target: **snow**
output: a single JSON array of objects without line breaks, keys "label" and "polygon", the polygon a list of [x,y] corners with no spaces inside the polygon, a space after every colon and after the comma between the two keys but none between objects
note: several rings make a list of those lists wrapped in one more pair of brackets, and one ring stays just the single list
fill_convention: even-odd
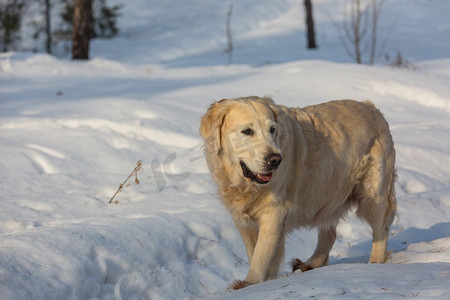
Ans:
[{"label": "snow", "polygon": [[[57,57],[37,53],[13,52],[0,54],[0,263],[0,299],[194,299],[211,297],[215,299],[266,299],[309,298],[388,299],[406,297],[447,300],[450,296],[450,114],[450,24],[447,17],[450,2],[442,0],[387,1],[382,25],[390,30],[384,51],[393,57],[398,50],[416,66],[416,70],[390,68],[381,58],[376,66],[355,65],[346,55],[330,16],[338,20],[342,3],[330,0],[315,1],[319,50],[304,51],[303,7],[295,0],[235,1],[232,27],[235,38],[234,64],[226,66],[225,16],[230,2],[190,0],[150,1],[136,0],[125,4],[120,22],[121,34],[115,40],[93,40],[91,61],[71,61],[60,51]],[[231,292],[225,290],[233,280],[246,278],[248,264],[243,243],[218,197],[201,152],[202,143],[198,131],[200,117],[213,100],[250,95],[271,95],[278,103],[291,106],[303,106],[341,98],[370,99],[381,109],[390,125],[397,152],[398,181],[397,185],[398,215],[393,224],[389,243],[390,259],[383,265],[366,264],[370,253],[371,233],[368,225],[351,216],[338,227],[338,238],[330,254],[330,266],[298,274],[292,274],[287,263],[283,264],[279,279]],[[285,262],[295,257],[306,259],[312,254],[316,241],[316,231],[300,230],[288,237]],[[109,205],[109,200],[133,169],[139,159],[144,167],[137,175],[140,184],[130,181]]]},{"label": "snow", "polygon": [[[448,299],[450,292],[442,290],[442,277],[448,276],[448,263],[447,267],[441,263],[413,263],[409,264],[389,265],[361,265],[355,270],[355,266],[351,264],[343,264],[330,266],[326,269],[316,269],[301,275],[295,275],[265,283],[256,288],[252,292],[241,290],[228,294],[216,299],[305,299],[309,298],[328,299],[335,299],[339,297],[349,299],[380,299],[419,298],[425,299],[429,298]],[[398,280],[401,275],[402,281]]]}]

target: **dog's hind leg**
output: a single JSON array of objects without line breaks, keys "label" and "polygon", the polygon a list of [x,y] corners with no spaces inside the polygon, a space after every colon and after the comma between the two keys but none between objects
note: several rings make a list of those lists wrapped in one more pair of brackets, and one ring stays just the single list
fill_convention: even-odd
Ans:
[{"label": "dog's hind leg", "polygon": [[387,259],[387,247],[389,235],[389,229],[391,225],[395,215],[395,208],[394,210],[385,202],[383,203],[379,203],[375,206],[371,208],[371,213],[363,215],[363,217],[369,224],[372,228],[372,248],[369,263],[384,263]]},{"label": "dog's hind leg", "polygon": [[313,254],[304,264],[298,259],[294,259],[291,263],[293,270],[294,271],[298,269],[305,271],[323,266],[328,264],[329,257],[329,253],[331,250],[336,238],[336,226],[330,226],[332,227],[319,228],[318,235],[318,240],[316,248]]},{"label": "dog's hind leg", "polygon": [[387,246],[389,235],[389,230],[392,223],[395,217],[397,207],[394,190],[395,173],[393,177],[391,185],[388,189],[387,196],[381,196],[385,203],[380,203],[375,207],[375,211],[379,217],[368,221],[371,226],[373,231],[373,235],[372,248],[371,255],[369,261],[371,263],[384,263],[388,259],[387,250]]},{"label": "dog's hind leg", "polygon": [[372,229],[373,236],[372,245],[372,249],[369,261],[371,263],[384,263],[387,259],[387,246],[389,235],[389,229],[394,219],[396,212],[396,203],[394,187],[396,178],[394,164],[395,154],[393,150],[390,152],[375,144],[371,151],[371,161],[366,174],[354,194],[358,207],[356,213],[358,217],[367,221]]},{"label": "dog's hind leg", "polygon": [[316,248],[312,256],[306,262],[307,267],[315,268],[320,267],[328,264],[329,254],[335,241],[336,237],[336,226],[332,226],[328,228],[320,228],[318,232],[318,240]]}]

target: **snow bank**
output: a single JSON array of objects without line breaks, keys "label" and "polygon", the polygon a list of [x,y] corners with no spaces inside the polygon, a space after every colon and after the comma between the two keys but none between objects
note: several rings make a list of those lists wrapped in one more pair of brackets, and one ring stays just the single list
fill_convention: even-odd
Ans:
[{"label": "snow bank", "polygon": [[448,281],[450,263],[430,263],[426,264],[416,263],[401,265],[361,265],[343,264],[330,266],[326,268],[318,269],[302,274],[294,275],[281,279],[275,280],[245,289],[229,293],[213,299],[307,299],[313,298],[328,299],[344,298],[349,299],[396,299],[400,298],[439,299],[447,299],[450,295],[450,291],[442,288]]},{"label": "snow bank", "polygon": [[[152,10],[145,0],[124,7],[124,32],[118,39],[93,42],[93,60],[85,62],[73,62],[42,54],[0,53],[0,272],[0,299],[175,299],[215,297],[222,298],[308,298],[312,297],[383,298],[410,297],[449,298],[450,242],[450,130],[450,59],[414,63],[419,67],[416,71],[312,60],[298,61],[303,54],[292,54],[292,41],[301,11],[298,1],[248,1],[236,3],[235,27],[237,40],[236,65],[224,66],[223,38],[216,38],[223,27],[215,22],[229,7],[223,2],[204,6],[202,1],[193,1],[195,10],[187,14],[180,1],[159,2]],[[243,243],[221,203],[202,156],[198,127],[201,116],[213,100],[249,95],[270,95],[279,103],[292,106],[304,106],[333,99],[350,98],[362,100],[371,99],[383,112],[390,124],[397,151],[398,183],[398,215],[391,229],[390,260],[385,265],[367,265],[371,239],[370,227],[351,216],[338,227],[338,238],[331,253],[330,266],[301,274],[292,274],[285,263],[280,273],[283,278],[230,293],[225,292],[229,282],[246,277],[248,264]],[[316,241],[316,231],[300,230],[288,238],[286,257],[306,259],[312,254]],[[424,19],[424,10],[439,16],[445,1],[414,1],[407,10],[415,13],[401,21]],[[132,182],[108,204],[119,185],[133,169],[138,159],[143,161],[143,170],[138,173],[139,185]],[[321,41],[339,44],[329,29]],[[329,50],[319,50],[314,58],[335,57]],[[433,22],[440,28],[436,36],[447,30],[437,17]],[[424,48],[412,47],[410,42],[408,49],[425,56]],[[204,29],[189,36],[189,25]],[[407,30],[410,36],[416,32],[421,23]],[[440,58],[441,49],[426,58]],[[319,15],[322,26],[327,23],[325,14]],[[329,1],[317,1],[324,10]]]}]

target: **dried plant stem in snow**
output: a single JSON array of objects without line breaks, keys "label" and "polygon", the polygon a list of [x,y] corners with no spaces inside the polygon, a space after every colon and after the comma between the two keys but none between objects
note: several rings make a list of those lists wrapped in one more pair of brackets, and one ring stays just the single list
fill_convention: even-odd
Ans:
[{"label": "dried plant stem in snow", "polygon": [[118,193],[122,191],[122,190],[126,184],[133,176],[135,177],[134,182],[137,184],[139,184],[139,180],[136,173],[142,169],[142,162],[140,159],[136,164],[135,168],[134,169],[125,180],[123,183],[121,183],[119,187],[108,203],[110,204]]}]

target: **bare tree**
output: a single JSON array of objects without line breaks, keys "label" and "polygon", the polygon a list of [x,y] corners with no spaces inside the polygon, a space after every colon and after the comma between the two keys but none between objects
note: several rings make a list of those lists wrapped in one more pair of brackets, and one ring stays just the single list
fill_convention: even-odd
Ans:
[{"label": "bare tree", "polygon": [[310,0],[304,0],[305,11],[306,15],[307,35],[308,49],[316,49],[317,47],[315,39],[314,21],[313,16],[313,12],[312,1]]},{"label": "bare tree", "polygon": [[74,15],[73,15],[72,50],[72,59],[89,59],[89,43],[91,38],[92,28],[92,0],[75,0]]},{"label": "bare tree", "polygon": [[375,0],[371,0],[371,12],[372,10],[371,16],[372,26],[371,41],[370,60],[370,64],[374,63],[376,58],[378,35],[378,24],[382,7],[384,4],[385,0],[381,0],[379,1]]},{"label": "bare tree", "polygon": [[[363,19],[363,13],[361,9],[361,0],[351,0],[350,3],[349,13],[346,8],[344,11],[343,29],[345,33],[344,45],[346,49],[348,54],[355,59],[358,64],[362,64],[361,51],[361,41],[367,33],[367,22],[363,24],[363,20],[365,21],[369,20],[365,17]],[[349,16],[346,14],[350,14]]]},{"label": "bare tree", "polygon": [[385,0],[348,0],[345,8],[344,9],[344,17],[342,26],[338,26],[341,30],[341,41],[350,57],[354,58],[357,63],[359,64],[363,63],[363,55],[368,52],[368,63],[373,64],[376,58],[376,54],[378,47],[377,43],[378,39],[378,28],[381,11]]},{"label": "bare tree", "polygon": [[232,2],[229,6],[229,9],[227,15],[226,23],[227,43],[227,47],[224,52],[228,54],[228,64],[232,64],[232,60],[233,48],[232,34],[231,29],[231,18],[233,11],[233,6]]}]

